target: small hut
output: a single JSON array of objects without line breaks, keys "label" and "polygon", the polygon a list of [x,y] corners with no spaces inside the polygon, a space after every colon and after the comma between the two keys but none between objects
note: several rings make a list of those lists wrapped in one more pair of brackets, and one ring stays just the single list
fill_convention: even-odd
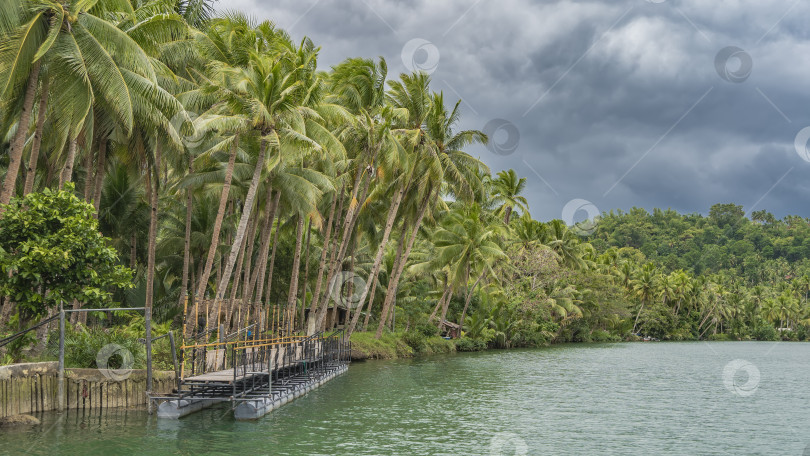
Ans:
[{"label": "small hut", "polygon": [[461,331],[461,326],[455,323],[445,320],[443,320],[440,325],[440,329],[442,337],[454,339],[460,337]]}]

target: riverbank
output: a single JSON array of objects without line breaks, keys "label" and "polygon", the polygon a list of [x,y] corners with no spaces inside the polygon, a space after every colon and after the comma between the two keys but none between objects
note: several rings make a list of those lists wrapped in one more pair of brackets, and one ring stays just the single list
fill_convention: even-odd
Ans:
[{"label": "riverbank", "polygon": [[419,355],[428,355],[452,353],[457,351],[456,343],[452,340],[448,340],[438,336],[425,336],[420,333],[412,332],[397,332],[393,333],[387,332],[382,335],[380,339],[375,339],[375,332],[356,332],[351,335],[352,351],[352,361],[359,361],[369,359],[392,359],[409,358]]}]

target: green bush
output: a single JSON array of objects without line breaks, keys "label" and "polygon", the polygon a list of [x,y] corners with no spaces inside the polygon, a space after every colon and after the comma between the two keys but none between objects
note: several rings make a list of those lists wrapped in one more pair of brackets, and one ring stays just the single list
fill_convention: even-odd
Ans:
[{"label": "green bush", "polygon": [[[134,361],[132,368],[139,369],[145,368],[146,353],[145,345],[127,333],[121,328],[106,329],[102,328],[86,328],[81,326],[74,328],[67,326],[65,333],[65,366],[76,368],[97,368],[96,360],[97,356],[103,347],[109,344],[115,344],[120,346],[131,353]],[[58,357],[59,341],[59,330],[50,332],[48,340],[47,352],[50,357]],[[116,354],[108,360],[108,368],[120,368],[121,357]]]},{"label": "green bush", "polygon": [[375,332],[354,332],[350,338],[352,345],[353,358],[358,359],[393,359],[403,357],[411,357],[413,354],[413,349],[393,333],[384,332],[380,339],[375,339]]},{"label": "green bush", "polygon": [[594,342],[616,342],[620,340],[619,336],[612,334],[608,331],[598,329],[591,332],[591,340]]},{"label": "green bush", "polygon": [[776,330],[772,325],[768,324],[762,324],[757,327],[753,331],[752,335],[756,340],[763,341],[774,341],[779,340],[779,336]]},{"label": "green bush", "polygon": [[474,339],[464,337],[455,340],[456,350],[460,352],[467,352],[482,351],[487,349],[487,345],[486,342],[480,339]]},{"label": "green bush", "polygon": [[708,336],[708,340],[713,341],[729,341],[733,340],[731,336],[728,334],[723,333],[719,333],[717,334],[713,334]]}]

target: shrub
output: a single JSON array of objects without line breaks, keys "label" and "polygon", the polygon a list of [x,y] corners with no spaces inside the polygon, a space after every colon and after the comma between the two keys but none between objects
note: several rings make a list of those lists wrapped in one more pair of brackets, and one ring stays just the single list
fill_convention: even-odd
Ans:
[{"label": "shrub", "polygon": [[460,352],[470,352],[486,350],[487,346],[486,342],[480,339],[474,339],[464,337],[455,340],[456,350]]},{"label": "shrub", "polygon": [[752,333],[752,335],[756,340],[763,341],[775,341],[779,339],[778,334],[776,330],[773,326],[769,324],[763,323],[755,328]]}]

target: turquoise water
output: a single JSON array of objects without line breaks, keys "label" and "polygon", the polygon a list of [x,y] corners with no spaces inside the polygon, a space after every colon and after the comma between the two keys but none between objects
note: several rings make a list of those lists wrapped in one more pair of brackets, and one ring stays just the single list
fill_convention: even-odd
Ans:
[{"label": "turquoise water", "polygon": [[559,346],[543,349],[488,352],[396,361],[373,361],[352,364],[348,373],[256,422],[236,422],[226,407],[210,409],[176,421],[158,420],[137,409],[103,415],[44,414],[42,425],[30,430],[0,430],[0,454],[85,455],[130,454],[158,455],[237,454],[245,455],[276,454],[402,454],[542,454],[585,455],[596,454],[647,455],[810,455],[810,343],[649,343]]}]

